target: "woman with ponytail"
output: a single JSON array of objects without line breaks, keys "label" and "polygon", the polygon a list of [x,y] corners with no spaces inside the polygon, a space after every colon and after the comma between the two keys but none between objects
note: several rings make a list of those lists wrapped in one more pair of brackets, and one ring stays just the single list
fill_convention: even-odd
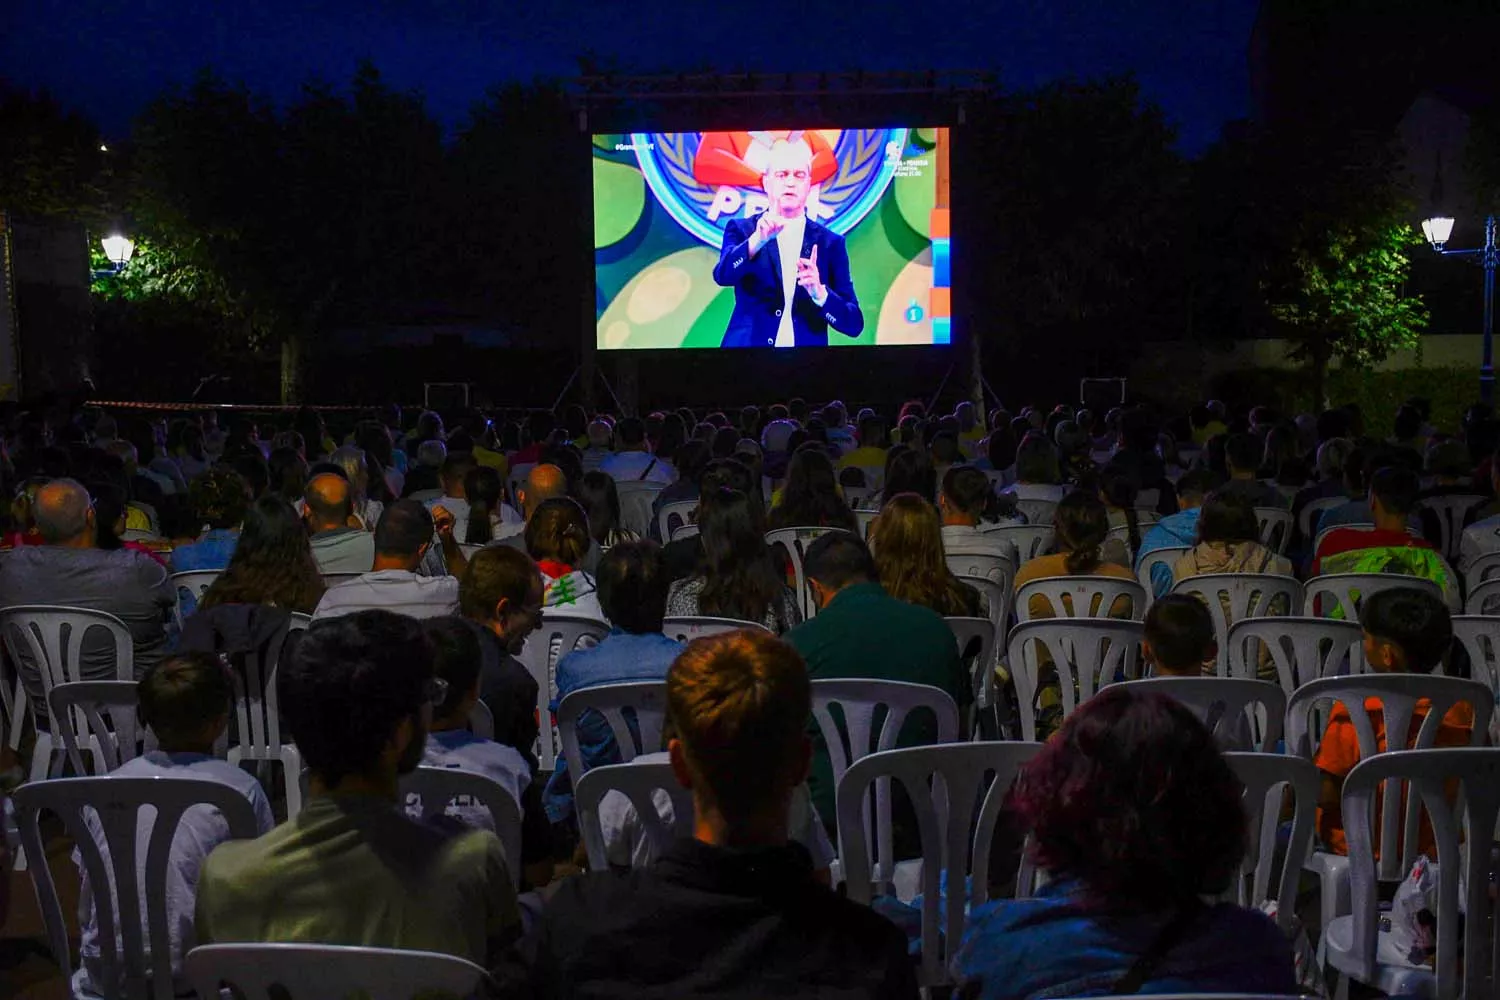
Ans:
[{"label": "woman with ponytail", "polygon": [[[1016,576],[1015,585],[1017,590],[1033,580],[1069,576],[1103,576],[1134,580],[1134,575],[1128,568],[1104,559],[1104,548],[1109,532],[1109,517],[1103,502],[1093,495],[1082,491],[1074,491],[1060,501],[1055,512],[1056,553],[1037,557],[1025,563]],[[1035,596],[1030,603],[1031,618],[1052,617],[1051,604],[1044,598]],[[1110,617],[1128,618],[1131,609],[1128,600],[1121,597],[1110,610]]]},{"label": "woman with ponytail", "polygon": [[464,489],[469,505],[469,514],[462,543],[472,545],[485,545],[492,541],[500,522],[500,506],[504,483],[498,470],[490,466],[478,465],[465,474]]},{"label": "woman with ponytail", "polygon": [[1129,568],[1133,563],[1133,555],[1140,551],[1143,532],[1135,505],[1136,497],[1139,492],[1139,481],[1131,474],[1116,466],[1107,466],[1102,472],[1099,490],[1100,499],[1106,507],[1110,531],[1125,529],[1124,540],[1117,534],[1109,536],[1103,547],[1103,560]]},{"label": "woman with ponytail", "polygon": [[945,542],[961,542],[981,533],[985,526],[1006,525],[1021,525],[1025,520],[1017,515],[1013,496],[1002,497],[996,494],[987,475],[975,466],[952,466],[944,476],[938,496],[938,506],[942,519],[942,536]]},{"label": "woman with ponytail", "polygon": [[577,502],[568,497],[555,497],[544,501],[536,508],[527,524],[524,537],[527,551],[536,562],[541,573],[544,590],[544,607],[564,614],[579,615],[605,620],[593,578],[578,568],[591,547],[587,516]]}]

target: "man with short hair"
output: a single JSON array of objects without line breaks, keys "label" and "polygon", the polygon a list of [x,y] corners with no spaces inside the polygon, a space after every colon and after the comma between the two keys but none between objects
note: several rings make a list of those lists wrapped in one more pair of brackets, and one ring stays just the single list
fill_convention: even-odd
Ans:
[{"label": "man with short hair", "polygon": [[886,421],[877,414],[871,413],[860,418],[858,425],[859,446],[845,454],[836,465],[840,472],[850,467],[865,470],[865,488],[880,489],[883,485],[884,468],[887,456],[888,434]]},{"label": "man with short hair", "polygon": [[478,466],[471,452],[453,452],[447,456],[441,467],[441,495],[425,502],[430,510],[440,505],[453,516],[455,538],[466,538],[469,515],[469,503],[466,493],[465,480],[469,473]]},{"label": "man with short hair", "polygon": [[458,547],[453,540],[451,518],[435,525],[433,515],[420,503],[406,498],[386,507],[374,533],[372,569],[359,577],[334,586],[325,593],[313,615],[314,621],[372,609],[388,609],[417,619],[452,614],[457,606],[459,583],[457,575],[423,576],[416,573],[434,542],[435,530],[445,550]]},{"label": "man with short hair", "polygon": [[1286,508],[1287,504],[1285,499],[1275,487],[1261,481],[1257,475],[1263,452],[1263,442],[1250,434],[1233,434],[1225,442],[1225,456],[1230,478],[1218,491],[1230,495],[1241,496],[1249,500],[1252,506]]},{"label": "man with short hair", "polygon": [[[1138,570],[1146,556],[1160,549],[1178,547],[1190,548],[1197,544],[1197,526],[1203,503],[1208,494],[1216,490],[1220,483],[1218,475],[1206,469],[1188,471],[1179,480],[1177,486],[1178,513],[1165,517],[1150,527],[1142,539],[1134,567]],[[1152,568],[1151,581],[1155,596],[1162,597],[1169,593],[1174,583],[1170,564],[1159,563]]]},{"label": "man with short hair", "polygon": [[342,476],[330,472],[313,476],[308,482],[304,497],[303,512],[308,528],[313,555],[322,573],[368,573],[373,565],[375,550],[375,536],[361,527],[351,525],[354,516],[350,483]]},{"label": "man with short hair", "polygon": [[623,873],[597,872],[563,882],[518,950],[533,996],[656,996],[916,998],[917,988],[904,935],[882,917],[817,883],[807,849],[787,839],[793,792],[805,778],[811,750],[805,727],[812,707],[807,669],[795,650],[766,632],[748,629],[694,641],[675,661],[667,676],[668,753],[676,781],[693,792],[694,838],[680,840],[651,866]]},{"label": "man with short hair", "polygon": [[[785,638],[804,658],[812,680],[847,678],[896,681],[928,685],[949,693],[963,716],[974,699],[971,683],[948,625],[935,611],[892,598],[879,583],[879,575],[866,544],[847,532],[830,532],[813,541],[804,555],[804,570],[819,610],[818,614],[787,632]],[[830,824],[835,814],[835,794],[828,749],[817,726],[812,726],[814,755],[809,782],[819,814]],[[910,719],[901,731],[900,747],[924,745],[936,742],[936,730],[929,717]]]},{"label": "man with short hair", "polygon": [[1403,467],[1384,467],[1376,471],[1371,479],[1369,502],[1374,522],[1374,530],[1346,527],[1330,532],[1318,547],[1312,569],[1313,575],[1347,573],[1393,573],[1425,578],[1438,584],[1451,604],[1457,600],[1457,583],[1442,558],[1428,541],[1411,535],[1407,529],[1408,521],[1416,506],[1421,483],[1415,473]]},{"label": "man with short hair", "polygon": [[[131,630],[134,677],[139,678],[165,655],[167,643],[166,626],[176,606],[176,593],[163,566],[147,556],[129,549],[107,551],[97,548],[96,516],[91,498],[83,486],[71,479],[59,479],[42,486],[36,494],[32,513],[43,544],[16,548],[0,560],[0,606],[45,605],[91,609],[116,616]],[[83,638],[76,680],[118,680],[114,640],[102,629],[91,629]],[[45,720],[47,703],[38,666],[23,651],[18,669],[33,710]]]},{"label": "man with short hair", "polygon": [[585,471],[595,471],[612,454],[611,443],[614,431],[609,421],[602,416],[590,422],[586,427],[587,446],[582,453],[582,463]]},{"label": "man with short hair", "polygon": [[619,421],[615,429],[617,451],[603,459],[598,468],[619,483],[639,481],[669,484],[677,478],[676,470],[666,459],[649,453],[645,423],[636,417],[627,417]]},{"label": "man with short hair", "polygon": [[424,502],[442,494],[441,470],[447,459],[447,447],[442,439],[422,440],[416,450],[417,463],[408,470],[404,486],[405,496]]},{"label": "man with short hair", "polygon": [[309,798],[299,815],[256,840],[225,843],[209,856],[199,884],[196,927],[202,943],[269,942],[333,944],[441,952],[493,967],[520,929],[515,893],[501,845],[494,832],[414,821],[398,807],[398,780],[421,763],[434,704],[443,702],[447,687],[433,676],[433,652],[419,622],[385,611],[367,611],[309,627],[280,669],[281,715],[309,770]]}]

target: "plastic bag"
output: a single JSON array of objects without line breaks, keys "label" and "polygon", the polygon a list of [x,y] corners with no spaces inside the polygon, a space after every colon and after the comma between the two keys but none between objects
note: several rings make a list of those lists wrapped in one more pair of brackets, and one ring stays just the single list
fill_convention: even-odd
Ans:
[{"label": "plastic bag", "polygon": [[1435,956],[1437,926],[1435,912],[1437,906],[1439,885],[1439,866],[1424,854],[1418,856],[1408,874],[1398,888],[1392,903],[1390,917],[1390,941],[1411,964],[1429,964]]},{"label": "plastic bag", "polygon": [[[1295,972],[1298,988],[1304,996],[1327,997],[1328,993],[1322,969],[1308,935],[1299,917],[1293,915],[1288,934],[1292,946]],[[1259,909],[1272,920],[1277,920],[1279,909],[1277,901],[1268,899],[1262,902]]]}]

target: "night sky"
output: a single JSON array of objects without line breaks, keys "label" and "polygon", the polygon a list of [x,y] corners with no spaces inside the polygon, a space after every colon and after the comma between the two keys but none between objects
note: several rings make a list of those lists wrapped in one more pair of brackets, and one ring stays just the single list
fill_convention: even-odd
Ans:
[{"label": "night sky", "polygon": [[1007,85],[1022,86],[1062,77],[1131,72],[1180,130],[1182,148],[1192,154],[1214,140],[1223,123],[1248,111],[1247,49],[1258,3],[1251,0],[946,0],[758,3],[543,0],[524,4],[477,0],[235,0],[0,0],[0,73],[23,87],[45,87],[66,104],[88,113],[108,135],[121,135],[144,104],[170,83],[187,81],[204,66],[281,101],[310,78],[345,83],[361,58],[370,58],[392,85],[425,93],[430,110],[447,126],[456,126],[488,86],[508,79],[576,75],[578,55],[588,51],[625,71],[672,72],[709,66],[726,70],[911,69],[996,69]]}]

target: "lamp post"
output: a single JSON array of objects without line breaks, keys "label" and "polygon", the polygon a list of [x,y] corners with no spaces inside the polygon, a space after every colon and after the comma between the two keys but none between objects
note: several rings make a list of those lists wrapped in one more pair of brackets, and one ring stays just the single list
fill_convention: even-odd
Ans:
[{"label": "lamp post", "polygon": [[1478,257],[1484,269],[1482,362],[1480,372],[1480,399],[1486,404],[1494,404],[1494,375],[1492,360],[1495,273],[1500,254],[1496,244],[1496,217],[1492,214],[1487,217],[1485,225],[1485,242],[1483,248],[1463,249],[1450,249],[1445,246],[1455,225],[1452,217],[1432,217],[1422,223],[1423,232],[1435,252],[1445,256],[1459,256]]},{"label": "lamp post", "polygon": [[134,247],[133,241],[119,234],[115,233],[101,240],[104,251],[116,272],[122,270],[129,261],[133,253]]}]

